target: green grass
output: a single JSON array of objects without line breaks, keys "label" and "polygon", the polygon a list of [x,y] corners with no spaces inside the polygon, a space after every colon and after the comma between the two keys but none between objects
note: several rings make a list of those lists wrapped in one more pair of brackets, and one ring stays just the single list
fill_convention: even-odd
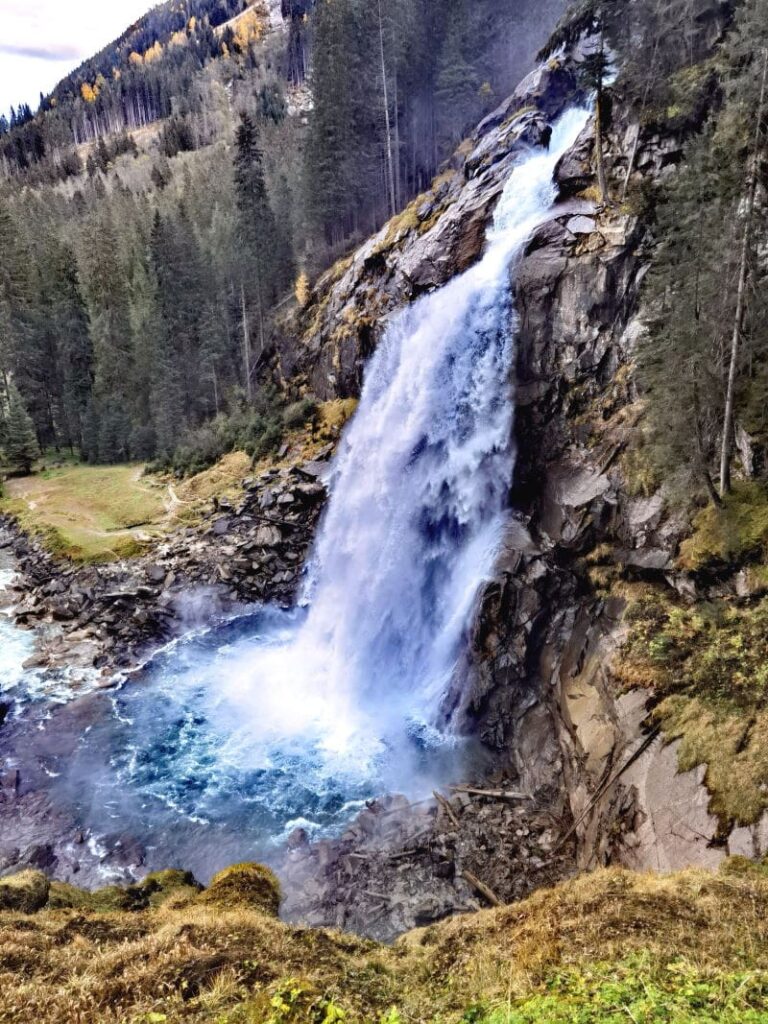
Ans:
[{"label": "green grass", "polygon": [[51,469],[44,469],[37,475],[8,481],[0,509],[15,516],[24,530],[39,537],[53,553],[82,561],[96,561],[128,556],[137,552],[146,538],[162,528],[167,517],[165,505],[166,493],[164,484],[142,477],[142,466],[130,465],[102,467],[75,465],[66,465]]},{"label": "green grass", "polygon": [[[649,956],[641,953],[615,964],[603,962],[561,970],[550,978],[541,992],[516,1004],[496,1010],[479,1018],[481,1024],[614,1024],[662,1022],[676,1024],[768,1024],[768,972],[761,970],[722,971],[701,968],[687,959],[672,956],[667,964],[658,964]],[[464,1018],[470,1024],[471,1014]]]}]

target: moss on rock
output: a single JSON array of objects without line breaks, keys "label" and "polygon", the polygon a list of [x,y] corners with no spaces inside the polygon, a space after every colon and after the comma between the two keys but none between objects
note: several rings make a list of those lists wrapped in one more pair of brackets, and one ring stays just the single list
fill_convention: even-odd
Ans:
[{"label": "moss on rock", "polygon": [[653,714],[669,740],[680,739],[678,761],[681,772],[706,765],[705,783],[712,797],[711,808],[724,825],[755,823],[768,808],[768,598],[749,601],[721,600],[685,605],[657,588],[642,589],[627,609],[628,640],[614,666],[614,675],[626,689],[639,686],[652,688],[660,700]]},{"label": "moss on rock", "polygon": [[42,872],[34,870],[26,870],[19,873],[0,879],[0,911],[16,911],[28,914],[34,913],[41,909],[47,902],[49,893],[49,882],[47,878]]},{"label": "moss on rock", "polygon": [[735,487],[733,492],[725,497],[722,510],[709,506],[699,513],[694,522],[694,532],[681,546],[679,562],[682,569],[697,571],[753,560],[763,562],[768,556],[768,489],[755,482],[742,482]]},{"label": "moss on rock", "polygon": [[244,906],[254,908],[272,916],[278,915],[281,899],[280,882],[271,870],[262,865],[254,863],[241,863],[225,869],[214,876],[209,887],[200,894],[199,899],[205,903],[232,909]]},{"label": "moss on rock", "polygon": [[125,888],[111,886],[93,891],[80,889],[68,883],[55,881],[50,884],[47,906],[51,909],[69,909],[87,911],[95,914],[125,912],[135,912],[162,905],[171,900],[177,903],[195,898],[202,888],[190,872],[174,869],[151,873],[139,883]]},{"label": "moss on rock", "polygon": [[80,889],[68,883],[51,882],[48,905],[51,909],[69,909],[87,911],[93,913],[109,913],[141,910],[147,906],[147,902],[135,887],[123,888],[116,886],[110,886],[92,892]]}]

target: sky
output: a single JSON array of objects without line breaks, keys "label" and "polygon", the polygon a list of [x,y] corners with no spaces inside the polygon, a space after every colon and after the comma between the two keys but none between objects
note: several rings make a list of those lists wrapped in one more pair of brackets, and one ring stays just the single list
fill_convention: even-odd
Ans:
[{"label": "sky", "polygon": [[10,107],[26,102],[36,111],[41,93],[47,94],[69,72],[121,34],[129,25],[153,6],[157,0],[0,0],[0,112],[8,113]]}]

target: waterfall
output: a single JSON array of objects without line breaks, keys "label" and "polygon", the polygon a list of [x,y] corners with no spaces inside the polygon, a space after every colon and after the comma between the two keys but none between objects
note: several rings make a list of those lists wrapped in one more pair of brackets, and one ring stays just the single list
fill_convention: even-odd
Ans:
[{"label": "waterfall", "polygon": [[[302,607],[291,612],[266,607],[241,624],[180,644],[155,664],[143,685],[127,687],[114,698],[113,736],[88,736],[78,770],[92,781],[96,774],[88,750],[115,750],[99,803],[127,825],[133,815],[143,833],[152,835],[158,863],[164,847],[178,852],[187,841],[186,862],[198,866],[201,829],[209,825],[217,835],[205,865],[254,854],[299,823],[313,830],[338,828],[364,799],[389,790],[421,796],[445,767],[440,762],[456,741],[436,729],[440,706],[465,643],[479,591],[492,572],[506,520],[513,469],[513,369],[516,329],[510,280],[515,261],[537,225],[546,220],[556,195],[552,173],[559,158],[575,141],[589,114],[572,110],[557,123],[549,147],[525,153],[512,172],[498,204],[482,259],[465,273],[392,317],[368,366],[358,411],[346,431],[330,471],[330,499],[309,565]],[[191,820],[195,829],[186,840],[175,830]],[[161,808],[159,824],[150,827],[150,807]]]},{"label": "waterfall", "polygon": [[228,688],[243,713],[252,708],[257,736],[276,740],[280,734],[314,738],[329,752],[370,756],[407,722],[417,731],[429,729],[460,652],[480,586],[491,572],[505,519],[514,464],[512,375],[516,318],[511,305],[510,267],[536,226],[545,220],[555,197],[552,172],[559,158],[574,142],[587,118],[586,112],[575,110],[564,115],[554,130],[549,150],[532,150],[513,171],[499,201],[483,258],[473,268],[394,316],[368,366],[359,408],[346,433],[330,473],[331,497],[311,561],[305,595],[307,613],[304,622],[285,640],[250,653]]}]

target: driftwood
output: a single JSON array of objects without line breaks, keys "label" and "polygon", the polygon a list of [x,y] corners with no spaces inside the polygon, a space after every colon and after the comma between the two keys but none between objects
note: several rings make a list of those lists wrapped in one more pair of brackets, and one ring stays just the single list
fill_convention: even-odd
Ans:
[{"label": "driftwood", "polygon": [[392,901],[392,896],[390,895],[369,890],[362,890],[363,894],[376,899],[384,901],[388,903]]},{"label": "driftwood", "polygon": [[406,850],[390,855],[386,859],[389,861],[396,861],[406,859],[427,852],[427,847],[422,846],[415,848]]},{"label": "driftwood", "polygon": [[248,512],[241,518],[249,518],[257,522],[262,522],[288,529],[296,531],[311,532],[310,528],[301,523],[293,523],[286,520],[264,515],[260,513]]},{"label": "driftwood", "polygon": [[661,732],[661,726],[654,729],[645,739],[633,754],[632,753],[616,772],[611,775],[604,783],[600,785],[582,813],[552,852],[557,853],[574,834],[599,801],[613,786],[619,779],[645,752],[651,745]]},{"label": "driftwood", "polygon": [[491,889],[470,871],[465,869],[461,872],[463,877],[470,885],[474,889],[488,901],[493,907],[499,907],[503,905],[501,901]]}]

